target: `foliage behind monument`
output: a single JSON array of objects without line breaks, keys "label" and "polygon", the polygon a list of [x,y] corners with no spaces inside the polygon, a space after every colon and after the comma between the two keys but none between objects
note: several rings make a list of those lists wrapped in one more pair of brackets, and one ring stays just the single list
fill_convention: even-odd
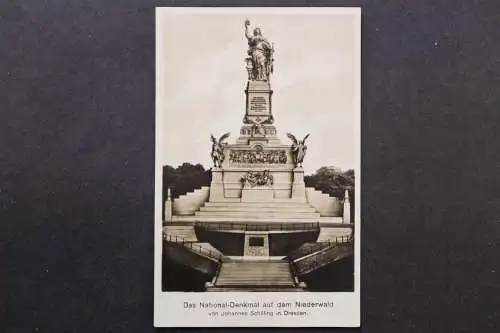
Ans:
[{"label": "foliage behind monument", "polygon": [[[195,165],[186,162],[176,168],[169,165],[163,166],[163,184],[166,194],[166,188],[170,187],[174,198],[196,189],[210,184],[210,170],[206,170],[200,163]],[[332,166],[324,166],[317,170],[314,174],[305,176],[304,178],[306,186],[314,188],[335,197],[343,198],[345,190],[348,190],[351,200],[351,205],[354,198],[354,189],[355,179],[354,170],[350,169],[345,171]]]},{"label": "foliage behind monument", "polygon": [[303,177],[306,185],[306,186],[311,187],[338,198],[343,199],[346,189],[349,193],[351,208],[351,214],[354,214],[355,200],[355,176],[353,168],[345,171],[330,165],[329,167],[320,167],[314,174]]},{"label": "foliage behind monument", "polygon": [[210,184],[211,176],[210,170],[205,170],[201,164],[194,165],[186,162],[176,168],[169,165],[163,166],[163,185],[164,199],[166,199],[167,188],[170,186],[173,198],[176,198],[203,186],[207,186]]}]

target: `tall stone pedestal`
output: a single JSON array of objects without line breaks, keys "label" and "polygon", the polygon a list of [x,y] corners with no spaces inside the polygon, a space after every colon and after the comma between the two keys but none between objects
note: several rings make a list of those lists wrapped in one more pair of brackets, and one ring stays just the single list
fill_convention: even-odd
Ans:
[{"label": "tall stone pedestal", "polygon": [[247,101],[245,119],[250,122],[254,122],[260,123],[264,122],[271,123],[273,122],[272,114],[271,97],[273,92],[271,89],[269,81],[261,81],[249,80],[245,91],[246,95],[246,103]]},{"label": "tall stone pedestal", "polygon": [[225,198],[224,197],[223,172],[221,168],[215,168],[215,166],[212,170],[212,179],[210,187],[210,192],[209,201],[212,202],[221,201]]},{"label": "tall stone pedestal", "polygon": [[299,167],[298,167],[293,170],[292,198],[292,199],[303,202],[306,202],[306,194],[304,178],[304,172],[303,168]]}]

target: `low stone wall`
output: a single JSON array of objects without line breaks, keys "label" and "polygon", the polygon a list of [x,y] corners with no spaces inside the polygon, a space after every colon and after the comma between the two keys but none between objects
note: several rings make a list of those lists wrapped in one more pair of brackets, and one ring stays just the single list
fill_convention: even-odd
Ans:
[{"label": "low stone wall", "polygon": [[181,196],[173,201],[173,205],[172,209],[173,211],[173,215],[194,215],[197,210],[206,202],[208,201],[210,192],[210,188],[207,186]]},{"label": "low stone wall", "polygon": [[243,250],[244,246],[245,236],[244,232],[226,232],[209,230],[202,227],[195,227],[197,237],[200,241],[209,243],[216,248],[225,255],[230,256],[243,256],[244,252]]},{"label": "low stone wall", "polygon": [[294,265],[296,274],[300,276],[305,275],[311,273],[316,270],[343,259],[348,257],[352,257],[353,253],[353,249],[352,246],[346,245],[339,245],[337,246],[332,246],[325,249],[309,256],[304,257],[294,261]]},{"label": "low stone wall", "polygon": [[269,252],[271,256],[286,256],[298,248],[303,244],[309,242],[315,242],[319,233],[317,229],[313,231],[294,232],[280,233],[271,233],[269,236],[270,248]]},{"label": "low stone wall", "polygon": [[200,272],[212,277],[215,275],[218,265],[216,261],[205,257],[193,252],[186,248],[181,245],[173,243],[165,243],[164,250],[165,251],[164,255],[170,260],[174,261],[179,264],[187,266]]},{"label": "low stone wall", "polygon": [[337,240],[338,241],[342,241],[346,242],[348,239],[348,237],[352,236],[353,230],[350,226],[346,227],[322,227],[320,231],[319,235],[316,242],[320,242],[335,241],[336,238]]},{"label": "low stone wall", "polygon": [[321,216],[334,217],[342,216],[342,205],[339,199],[335,197],[330,197],[329,195],[316,190],[313,188],[308,187],[306,190],[306,195],[308,203],[315,208],[316,211],[320,213]]}]

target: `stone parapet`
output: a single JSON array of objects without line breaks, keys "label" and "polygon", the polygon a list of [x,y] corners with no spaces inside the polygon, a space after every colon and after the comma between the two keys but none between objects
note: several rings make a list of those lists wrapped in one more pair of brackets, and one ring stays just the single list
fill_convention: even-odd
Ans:
[{"label": "stone parapet", "polygon": [[342,228],[344,227],[322,227],[321,229],[320,227],[320,232],[318,237],[317,242],[322,242],[335,241],[333,240],[340,238],[338,237],[343,237],[347,238],[353,235],[353,229],[350,227]]},{"label": "stone parapet", "polygon": [[329,195],[308,187],[306,191],[307,202],[317,210],[322,216],[329,217],[337,217],[342,216],[342,206],[338,198],[334,197],[330,197]]},{"label": "stone parapet", "polygon": [[203,187],[194,191],[181,196],[178,198],[173,200],[172,209],[173,215],[194,215],[197,210],[208,200],[210,191],[210,187]]}]

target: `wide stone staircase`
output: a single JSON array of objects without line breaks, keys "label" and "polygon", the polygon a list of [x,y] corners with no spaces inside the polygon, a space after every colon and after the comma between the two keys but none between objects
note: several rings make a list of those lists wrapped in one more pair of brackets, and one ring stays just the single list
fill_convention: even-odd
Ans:
[{"label": "wide stone staircase", "polygon": [[239,223],[309,223],[313,222],[320,223],[342,223],[342,217],[322,217],[309,203],[296,201],[289,199],[276,200],[269,202],[243,202],[239,201],[205,202],[194,214],[194,216],[173,216],[173,222],[194,222]]},{"label": "wide stone staircase", "polygon": [[174,215],[191,215],[195,213],[203,203],[207,201],[209,197],[210,188],[208,186],[204,186],[199,188],[180,196],[173,201],[172,211]]},{"label": "wide stone staircase", "polygon": [[297,249],[293,251],[285,257],[291,262],[303,258],[309,255],[317,253],[327,248],[330,244],[322,242],[321,243],[315,242],[307,242],[302,245]]},{"label": "wide stone staircase", "polygon": [[282,260],[258,260],[254,261],[246,260],[232,260],[228,261],[223,261],[219,271],[211,285],[207,287],[207,291],[303,291],[297,285],[291,272],[289,262]]},{"label": "wide stone staircase", "polygon": [[199,242],[196,238],[193,226],[164,226],[163,233],[163,249],[167,258],[181,265],[186,266],[206,274],[213,276],[220,266],[224,255],[217,249],[207,242]]}]

